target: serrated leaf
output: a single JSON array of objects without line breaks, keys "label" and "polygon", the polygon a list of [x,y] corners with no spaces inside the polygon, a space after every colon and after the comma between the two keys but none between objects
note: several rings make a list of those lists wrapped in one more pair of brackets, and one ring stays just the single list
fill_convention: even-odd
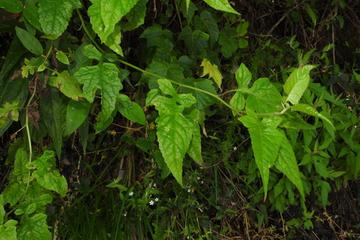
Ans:
[{"label": "serrated leaf", "polygon": [[281,146],[279,152],[278,158],[275,163],[276,168],[280,171],[296,186],[300,193],[303,198],[305,197],[301,176],[300,170],[299,170],[295,155],[292,147],[286,136],[283,132],[280,132],[280,139],[274,139],[273,142],[279,142]]},{"label": "serrated leaf", "polygon": [[297,104],[301,98],[308,86],[310,82],[310,71],[316,67],[313,65],[306,65],[298,68],[294,70],[293,71],[290,75],[286,81],[284,85],[284,90],[287,95],[288,93],[288,96],[286,100],[287,101],[293,104]]},{"label": "serrated leaf", "polygon": [[43,48],[41,44],[37,38],[27,31],[21,28],[17,27],[15,27],[16,34],[23,46],[32,53],[39,56],[40,55],[43,53]]},{"label": "serrated leaf", "polygon": [[77,129],[81,126],[86,119],[89,113],[91,105],[88,102],[84,101],[70,101],[67,106],[66,115],[66,121],[64,133],[64,136],[67,136],[71,134]]},{"label": "serrated leaf", "polygon": [[233,8],[228,1],[229,0],[202,0],[206,3],[211,7],[217,10],[223,11],[225,12],[237,14],[239,15],[239,13],[234,9]]},{"label": "serrated leaf", "polygon": [[159,88],[162,92],[163,93],[167,95],[169,95],[173,97],[176,97],[177,95],[177,93],[175,89],[172,85],[170,81],[167,79],[159,79],[157,80],[159,87]]},{"label": "serrated leaf", "polygon": [[213,79],[219,88],[221,89],[222,81],[223,77],[220,71],[219,70],[217,65],[213,64],[208,60],[207,59],[203,59],[201,65],[202,68],[203,66],[203,72],[202,77],[209,75],[209,77]]},{"label": "serrated leaf", "polygon": [[248,86],[252,78],[252,75],[248,68],[247,68],[245,64],[242,63],[237,70],[235,74],[236,80],[238,85],[238,89],[239,88],[249,87]]},{"label": "serrated leaf", "polygon": [[122,84],[119,75],[119,71],[115,64],[108,63],[102,63],[95,66],[83,67],[78,70],[73,76],[78,80],[79,83],[83,84],[83,95],[89,102],[93,102],[95,97],[96,91],[99,89],[101,93],[101,106],[102,104],[101,116],[103,119],[105,121],[110,118],[116,106],[116,99],[119,93],[122,88]]},{"label": "serrated leaf", "polygon": [[306,104],[297,104],[293,106],[292,105],[291,110],[301,112],[311,116],[317,117],[321,119],[329,124],[333,130],[335,130],[335,126],[333,124],[328,118],[321,114],[315,109],[311,106]]},{"label": "serrated leaf", "polygon": [[145,113],[144,112],[140,105],[135,102],[131,101],[128,96],[121,94],[119,94],[118,99],[118,106],[117,108],[120,113],[125,117],[131,121],[138,123],[142,125],[145,125],[146,121]]},{"label": "serrated leaf", "polygon": [[[92,5],[88,8],[88,13],[93,30],[97,33],[100,38],[102,42],[109,46],[112,50],[116,50],[115,52],[119,53],[120,47],[115,45],[120,43],[120,39],[113,34],[116,29],[117,24],[125,15],[129,13],[139,0],[91,0]],[[120,34],[119,27],[116,35]]]},{"label": "serrated leaf", "polygon": [[4,9],[9,12],[14,13],[19,13],[23,10],[23,6],[20,0],[0,0],[0,8]]},{"label": "serrated leaf", "polygon": [[16,229],[17,221],[13,220],[8,220],[4,225],[0,224],[0,240],[18,240],[17,235]]},{"label": "serrated leaf", "polygon": [[247,99],[246,104],[247,108],[248,108],[259,113],[264,113],[280,111],[281,107],[282,97],[274,85],[266,78],[261,78],[256,80],[250,90],[250,93]]},{"label": "serrated leaf", "polygon": [[188,152],[187,152],[192,159],[201,166],[203,163],[202,153],[201,146],[201,133],[199,123],[198,124],[199,119],[198,114],[199,116],[199,111],[195,110],[194,111],[193,110],[189,116],[186,116],[191,119],[192,125],[192,138]]},{"label": "serrated leaf", "polygon": [[157,136],[160,150],[164,158],[164,160],[173,175],[180,185],[182,185],[182,172],[183,160],[191,142],[192,138],[192,130],[191,132],[192,125],[191,121],[187,119],[179,112],[174,112],[176,113],[170,114],[161,115],[156,119],[157,127]]},{"label": "serrated leaf", "polygon": [[30,217],[24,218],[24,220],[22,221],[18,230],[18,240],[27,240],[31,239],[44,240],[51,240],[52,236],[48,228],[47,221],[46,222],[47,217],[46,214],[42,213],[38,213]]},{"label": "serrated leaf", "polygon": [[76,101],[78,101],[82,96],[83,95],[79,84],[69,73],[68,71],[63,71],[56,76],[49,79],[48,84],[53,87],[57,88],[66,96]]},{"label": "serrated leaf", "polygon": [[266,120],[261,121],[253,114],[248,114],[248,115],[241,117],[240,120],[248,130],[250,134],[251,142],[256,164],[260,172],[264,187],[264,193],[266,199],[267,194],[269,178],[269,170],[273,165],[277,159],[281,141],[282,141],[282,134],[276,127],[277,122],[270,121]]},{"label": "serrated leaf", "polygon": [[52,39],[58,38],[66,29],[72,15],[73,10],[81,7],[81,2],[78,0],[39,0],[39,19],[41,27],[43,31],[46,35]]},{"label": "serrated leaf", "polygon": [[56,53],[56,59],[62,63],[66,65],[69,65],[70,63],[68,58],[66,54],[62,51],[58,50]]},{"label": "serrated leaf", "polygon": [[58,193],[63,197],[67,194],[67,183],[65,177],[61,175],[57,169],[55,169],[55,156],[53,151],[46,150],[42,155],[33,162],[33,164],[36,168],[32,175],[36,180],[39,185],[48,190],[54,191]]}]

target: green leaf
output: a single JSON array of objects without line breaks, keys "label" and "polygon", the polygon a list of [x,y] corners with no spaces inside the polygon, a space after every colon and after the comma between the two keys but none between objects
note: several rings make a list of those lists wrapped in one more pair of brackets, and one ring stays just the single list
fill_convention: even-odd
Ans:
[{"label": "green leaf", "polygon": [[124,31],[130,31],[135,29],[144,24],[146,13],[147,8],[146,7],[148,0],[139,0],[137,3],[125,17],[127,21],[123,24],[121,25],[121,29]]},{"label": "green leaf", "polygon": [[23,182],[25,180],[24,182],[27,182],[26,179],[28,178],[29,170],[27,166],[28,162],[29,161],[27,152],[22,148],[19,148],[16,153],[15,157],[14,168],[12,172],[11,179],[12,180],[18,182]]},{"label": "green leaf", "polygon": [[117,108],[120,113],[125,117],[131,121],[138,123],[142,125],[145,125],[146,121],[145,113],[144,112],[140,105],[135,102],[131,101],[128,96],[121,94],[119,94],[118,99],[118,106]]},{"label": "green leaf", "polygon": [[0,0],[0,8],[2,8],[9,12],[14,13],[19,13],[23,10],[23,6],[20,0]]},{"label": "green leaf", "polygon": [[67,136],[71,134],[77,129],[81,126],[86,119],[89,113],[91,105],[88,102],[84,101],[70,101],[67,106],[66,113],[66,121],[64,133],[64,136]]},{"label": "green leaf", "polygon": [[274,139],[273,142],[278,142],[281,146],[279,152],[279,156],[276,162],[275,163],[276,168],[280,171],[296,186],[300,193],[303,198],[305,197],[301,176],[293,149],[285,134],[282,132],[280,132],[280,139]]},{"label": "green leaf", "polygon": [[335,126],[333,124],[328,118],[321,114],[315,109],[311,106],[306,104],[297,104],[293,106],[292,105],[291,110],[304,113],[309,115],[312,116],[317,117],[321,119],[329,124],[333,130],[335,130]]},{"label": "green leaf", "polygon": [[256,80],[250,90],[250,94],[247,99],[246,104],[247,108],[248,108],[259,113],[264,113],[280,111],[281,107],[282,97],[274,85],[266,78],[261,78]]},{"label": "green leaf", "polygon": [[156,119],[157,127],[157,136],[160,150],[164,158],[164,160],[173,175],[180,185],[182,185],[182,172],[183,160],[192,140],[192,129],[193,125],[191,121],[185,118],[182,114],[178,112],[174,112],[173,114],[167,114],[161,115]]},{"label": "green leaf", "polygon": [[186,6],[186,11],[190,10],[189,9],[189,5],[190,7],[191,0],[185,0]]},{"label": "green leaf", "polygon": [[282,139],[282,135],[280,131],[275,127],[279,122],[275,122],[271,119],[265,119],[261,121],[252,113],[247,115],[240,118],[240,120],[248,130],[250,134],[251,142],[256,164],[260,172],[264,187],[264,193],[266,199],[267,194],[269,178],[269,170],[276,160],[277,159],[280,146]]},{"label": "green leaf", "polygon": [[245,64],[242,63],[237,70],[235,74],[236,79],[238,86],[238,88],[244,88],[248,87],[249,84],[252,78],[252,75],[248,68],[247,68]]},{"label": "green leaf", "polygon": [[69,65],[70,63],[68,58],[66,54],[62,51],[58,50],[56,53],[56,59],[62,63],[66,65]]},{"label": "green leaf", "polygon": [[78,82],[70,75],[68,71],[64,71],[60,73],[58,73],[56,77],[51,77],[48,82],[49,85],[53,87],[57,88],[66,96],[76,101],[78,101],[82,96],[82,91]]},{"label": "green leaf", "polygon": [[63,139],[63,134],[65,125],[66,107],[64,100],[58,93],[56,89],[51,89],[47,95],[42,95],[40,104],[40,108],[41,118],[45,124],[48,133],[52,139],[54,144],[57,155],[60,159],[62,149]]},{"label": "green leaf", "polygon": [[[3,196],[4,195],[0,194],[0,226],[3,225],[6,212],[5,213],[4,205],[4,201]],[[0,235],[1,237],[1,233]]]},{"label": "green leaf", "polygon": [[99,61],[103,60],[102,59],[102,53],[92,45],[90,44],[86,45],[82,48],[83,55],[84,54],[87,58]]},{"label": "green leaf", "polygon": [[32,175],[36,180],[39,185],[48,190],[54,191],[58,193],[63,197],[67,194],[67,184],[66,180],[64,176],[60,175],[59,171],[55,167],[55,156],[53,151],[46,150],[42,155],[33,162],[33,164],[36,168]]},{"label": "green leaf", "polygon": [[81,7],[81,4],[79,0],[60,0],[62,1],[54,0],[39,0],[39,19],[41,27],[43,31],[49,38],[54,39],[58,38],[66,29],[72,15],[73,10]]},{"label": "green leaf", "polygon": [[293,104],[297,104],[301,98],[308,86],[310,82],[310,71],[316,67],[313,65],[305,65],[294,70],[290,75],[286,81],[284,85],[284,90],[287,95],[288,93],[288,96],[286,100],[287,101]]},{"label": "green leaf", "polygon": [[39,56],[40,55],[43,53],[43,48],[41,44],[37,38],[27,31],[21,28],[17,27],[15,27],[16,34],[19,39],[25,48],[31,52],[32,53]]},{"label": "green leaf", "polygon": [[42,213],[38,213],[30,217],[24,218],[24,220],[22,221],[18,230],[18,240],[27,240],[31,239],[42,240],[50,240],[52,239],[52,235],[49,230],[48,228],[47,221],[46,222],[47,217],[46,214]]},{"label": "green leaf", "polygon": [[201,67],[203,67],[203,72],[202,77],[209,75],[209,77],[213,79],[219,88],[221,89],[221,86],[223,77],[220,71],[219,70],[217,65],[213,64],[208,60],[207,59],[203,59],[202,64],[201,62]]},{"label": "green leaf", "polygon": [[190,145],[190,146],[187,152],[192,159],[201,166],[203,163],[202,153],[201,146],[201,134],[200,127],[198,121],[199,121],[199,117],[198,115],[200,114],[198,110],[195,110],[191,112],[192,113],[188,116],[192,121],[192,139]]},{"label": "green leaf", "polygon": [[0,223],[0,240],[18,240],[17,235],[16,229],[17,221],[13,220],[9,220],[5,224],[1,225]]},{"label": "green leaf", "polygon": [[229,0],[202,0],[206,3],[211,7],[217,10],[218,10],[230,13],[239,14],[236,10],[234,10],[228,1]]},{"label": "green leaf", "polygon": [[[233,109],[233,114],[236,115],[245,108],[245,105],[246,101],[244,96],[243,93],[239,92],[236,92],[232,98],[231,97],[230,104],[231,106],[234,110]],[[234,111],[235,109],[237,111]]]},{"label": "green leaf", "polygon": [[34,27],[39,31],[42,31],[41,26],[39,20],[39,16],[37,2],[39,1],[35,0],[28,0],[30,1],[26,1],[25,6],[23,10],[23,15],[26,20]]},{"label": "green leaf", "polygon": [[177,93],[175,89],[171,83],[170,80],[166,79],[159,79],[157,80],[159,87],[159,88],[164,94],[174,97],[178,96],[177,95]]},{"label": "green leaf", "polygon": [[[93,30],[97,33],[103,43],[104,43],[116,52],[119,53],[121,48],[115,44],[120,43],[120,38],[115,39],[115,35],[112,35],[116,29],[117,24],[125,15],[129,13],[139,0],[91,0],[92,5],[88,8],[88,13]],[[118,32],[117,36],[119,37],[120,31],[118,27]]]},{"label": "green leaf", "polygon": [[13,120],[18,121],[19,113],[19,107],[17,102],[10,103],[6,102],[3,106],[0,107],[0,128],[4,127],[7,123],[8,121]]},{"label": "green leaf", "polygon": [[119,71],[115,64],[108,63],[100,63],[99,65],[80,68],[73,76],[78,80],[79,83],[83,84],[83,95],[89,102],[93,102],[97,90],[99,89],[101,92],[101,103],[102,107],[101,114],[102,120],[105,121],[109,119],[115,109],[116,105],[116,100],[120,90],[122,89],[122,85],[121,81],[119,77]]}]

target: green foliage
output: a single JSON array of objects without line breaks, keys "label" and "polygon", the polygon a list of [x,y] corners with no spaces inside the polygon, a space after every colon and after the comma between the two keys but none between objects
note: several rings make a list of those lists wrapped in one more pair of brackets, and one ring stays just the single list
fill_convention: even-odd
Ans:
[{"label": "green foliage", "polygon": [[[1,154],[8,152],[6,164],[1,161],[0,170],[11,169],[10,174],[1,174],[2,190],[0,197],[0,240],[25,239],[52,239],[59,227],[64,239],[216,239],[236,236],[240,230],[235,227],[241,215],[246,229],[255,224],[258,230],[281,214],[282,235],[294,227],[312,229],[318,206],[325,209],[331,202],[330,193],[360,177],[359,76],[356,61],[338,64],[334,35],[344,20],[338,13],[347,3],[333,1],[336,11],[324,22],[316,5],[312,3],[283,3],[289,9],[284,16],[275,16],[279,21],[268,26],[265,8],[275,9],[273,2],[254,3],[263,19],[256,24],[237,2],[225,0],[182,1],[114,0],[92,0],[87,3],[76,0],[0,0],[0,12],[6,21],[0,25],[1,51],[0,68],[0,134],[3,143]],[[284,24],[284,33],[298,34],[302,31],[305,36],[276,36],[278,27]],[[332,29],[330,36],[320,38],[322,29]],[[265,34],[257,32],[257,27],[270,27]],[[67,197],[66,201],[53,201],[55,197]],[[102,224],[97,219],[106,219],[111,225]],[[291,205],[301,210],[293,214]],[[77,220],[69,224],[67,215]],[[69,195],[67,181],[71,182]]]}]

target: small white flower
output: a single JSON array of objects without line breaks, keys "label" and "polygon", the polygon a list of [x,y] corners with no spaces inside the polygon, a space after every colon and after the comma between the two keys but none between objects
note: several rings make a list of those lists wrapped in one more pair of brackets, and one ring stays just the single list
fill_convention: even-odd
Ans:
[{"label": "small white flower", "polygon": [[200,180],[200,177],[197,177],[197,180]]},{"label": "small white flower", "polygon": [[134,195],[134,192],[130,191],[132,192],[128,192],[130,193],[128,194],[130,197]]},{"label": "small white flower", "polygon": [[201,184],[204,184],[204,181],[202,179]]},{"label": "small white flower", "polygon": [[234,146],[233,149],[235,152],[237,150],[237,146]]},{"label": "small white flower", "polygon": [[159,200],[159,198],[155,198],[155,202],[158,202]]},{"label": "small white flower", "polygon": [[155,203],[152,199],[149,203],[150,206],[153,206]]},{"label": "small white flower", "polygon": [[127,212],[126,211],[123,215],[125,218],[127,216]]},{"label": "small white flower", "polygon": [[191,191],[190,187],[187,191],[189,194]]},{"label": "small white flower", "polygon": [[153,186],[155,189],[157,187],[156,183],[154,183]]}]

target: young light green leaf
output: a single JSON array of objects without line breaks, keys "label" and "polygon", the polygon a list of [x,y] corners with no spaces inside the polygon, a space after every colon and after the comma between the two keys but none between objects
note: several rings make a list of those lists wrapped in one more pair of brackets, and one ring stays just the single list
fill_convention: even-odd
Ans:
[{"label": "young light green leaf", "polygon": [[221,89],[222,81],[223,77],[220,71],[219,70],[217,65],[213,64],[207,59],[203,59],[201,65],[202,68],[203,66],[203,72],[202,77],[209,75],[209,77],[213,79],[219,88]]},{"label": "young light green leaf", "polygon": [[177,96],[177,93],[175,89],[171,83],[168,79],[158,79],[157,81],[159,85],[159,88],[162,92],[163,93],[170,96],[175,97]]},{"label": "young light green leaf", "polygon": [[119,77],[119,71],[115,64],[107,63],[102,63],[95,66],[83,67],[78,70],[73,76],[77,79],[79,83],[83,84],[83,95],[89,102],[93,102],[97,90],[100,89],[102,97],[101,99],[102,111],[101,113],[104,120],[110,118],[112,113],[115,109],[116,105],[116,99],[120,90],[122,89],[122,85],[121,81]]},{"label": "young light green leaf", "polygon": [[297,104],[293,106],[292,105],[291,110],[301,112],[307,114],[311,116],[317,117],[321,119],[329,124],[333,130],[335,130],[335,126],[333,124],[328,118],[321,114],[315,109],[311,106],[306,104]]},{"label": "young light green leaf", "polygon": [[17,221],[13,220],[8,220],[4,225],[0,224],[0,240],[18,240],[17,235],[16,229]]},{"label": "young light green leaf", "polygon": [[73,10],[81,7],[81,2],[78,0],[60,0],[62,1],[54,0],[39,0],[39,19],[41,27],[43,31],[49,38],[54,39],[58,38],[66,29],[72,15]]},{"label": "young light green leaf", "polygon": [[118,99],[118,106],[117,108],[120,113],[125,117],[131,121],[138,123],[142,125],[145,125],[146,121],[145,113],[144,112],[140,105],[135,102],[132,102],[129,98],[129,97],[123,94],[119,94]]},{"label": "young light green leaf", "polygon": [[284,85],[284,90],[287,95],[288,93],[288,96],[286,100],[287,101],[293,104],[297,104],[301,98],[308,86],[310,82],[310,71],[316,67],[313,65],[306,65],[298,68],[293,71],[290,75],[286,81]]},{"label": "young light green leaf", "polygon": [[58,50],[56,53],[56,59],[62,63],[66,65],[69,65],[70,63],[68,58],[66,54],[62,51]]},{"label": "young light green leaf", "polygon": [[266,78],[261,78],[256,80],[250,90],[250,93],[247,99],[246,104],[247,108],[248,108],[259,113],[264,113],[280,111],[281,107],[282,97],[274,85]]},{"label": "young light green leaf", "polygon": [[67,106],[66,115],[66,121],[64,133],[64,136],[67,136],[71,134],[82,125],[82,124],[86,119],[89,113],[91,105],[88,102],[84,101],[70,101]]},{"label": "young light green leaf", "polygon": [[202,0],[206,3],[211,7],[217,10],[223,11],[225,12],[237,14],[239,15],[239,13],[234,9],[233,8],[228,1],[229,0]]},{"label": "young light green leaf", "polygon": [[186,7],[186,11],[188,11],[191,1],[192,0],[185,0]]},{"label": "young light green leaf", "polygon": [[237,70],[235,74],[236,79],[238,86],[238,88],[248,87],[249,84],[252,78],[252,75],[248,68],[247,68],[245,64],[242,63],[238,69]]},{"label": "young light green leaf", "polygon": [[0,8],[4,9],[9,12],[14,13],[19,13],[23,10],[23,6],[20,0],[0,0]]},{"label": "young light green leaf", "polygon": [[282,135],[280,131],[276,128],[277,122],[275,124],[274,122],[265,120],[261,121],[252,113],[247,115],[240,118],[240,120],[248,130],[250,134],[251,142],[256,164],[260,172],[264,187],[264,193],[266,199],[267,194],[269,178],[269,170],[276,160],[277,159],[280,146],[282,139]]},{"label": "young light green leaf", "polygon": [[245,105],[246,101],[244,96],[243,93],[239,92],[236,92],[232,98],[231,97],[230,103],[231,107],[235,110],[233,110],[233,114],[236,115],[245,108]]},{"label": "young light green leaf", "polygon": [[24,220],[20,226],[18,230],[18,240],[27,240],[31,239],[44,240],[50,240],[52,239],[52,235],[49,230],[48,227],[46,219],[47,219],[47,215],[43,213],[39,213],[30,217],[24,218]]},{"label": "young light green leaf", "polygon": [[272,142],[279,142],[281,146],[279,152],[279,154],[278,158],[275,163],[276,168],[280,171],[296,186],[300,193],[303,198],[305,197],[303,186],[301,178],[301,174],[299,170],[294,152],[292,147],[286,136],[283,132],[280,132],[280,139],[277,139]]},{"label": "young light green leaf", "polygon": [[57,88],[66,96],[76,101],[78,101],[82,96],[83,95],[79,84],[69,73],[68,71],[63,71],[56,76],[49,79],[48,84],[53,87]]},{"label": "young light green leaf", "polygon": [[[119,53],[119,48],[114,44],[120,43],[120,38],[115,38],[114,34],[109,40],[110,35],[114,33],[117,24],[125,15],[129,13],[139,0],[91,0],[92,5],[88,8],[88,13],[93,30],[97,33],[103,43],[116,50],[115,52]],[[120,31],[116,35],[119,37]]]},{"label": "young light green leaf", "polygon": [[21,28],[17,27],[15,27],[16,34],[23,46],[32,53],[39,56],[40,55],[43,53],[43,48],[41,44],[37,38],[27,31]]},{"label": "young light green leaf", "polygon": [[36,168],[32,175],[36,180],[39,185],[48,190],[54,191],[58,193],[63,197],[67,194],[67,183],[65,177],[61,175],[57,169],[55,169],[55,155],[53,151],[46,150],[42,155],[33,162],[33,164]]},{"label": "young light green leaf", "polygon": [[157,136],[160,150],[164,158],[164,160],[173,175],[180,185],[182,185],[182,172],[183,160],[192,140],[192,128],[193,126],[190,120],[186,119],[182,114],[178,112],[174,112],[173,114],[169,114],[161,115],[156,119],[157,127]]}]

